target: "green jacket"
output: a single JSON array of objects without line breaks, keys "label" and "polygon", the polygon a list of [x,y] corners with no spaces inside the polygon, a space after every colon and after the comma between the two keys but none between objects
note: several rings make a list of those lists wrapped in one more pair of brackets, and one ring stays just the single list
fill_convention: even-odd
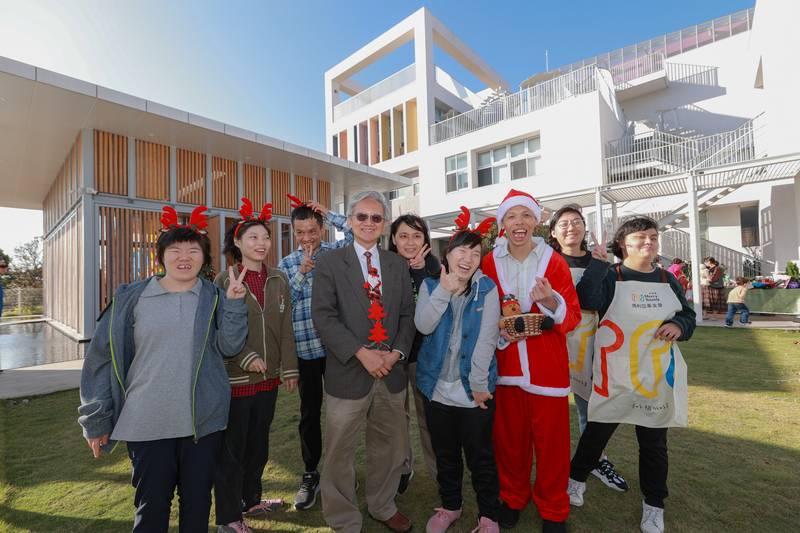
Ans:
[{"label": "green jacket", "polygon": [[[292,326],[291,298],[288,280],[281,270],[268,267],[264,293],[264,310],[248,287],[245,299],[247,307],[248,335],[244,347],[235,357],[224,361],[231,386],[261,383],[264,379],[279,378],[285,380],[299,377],[298,366],[295,348],[295,339]],[[267,369],[265,375],[257,372],[250,372],[246,369],[257,357],[265,361]],[[223,271],[216,277],[215,282],[218,286],[226,290],[228,285],[229,276],[227,271]]]}]

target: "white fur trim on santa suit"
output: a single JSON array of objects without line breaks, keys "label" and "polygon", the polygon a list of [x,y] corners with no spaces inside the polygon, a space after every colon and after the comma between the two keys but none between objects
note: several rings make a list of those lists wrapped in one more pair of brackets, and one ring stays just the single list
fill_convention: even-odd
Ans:
[{"label": "white fur trim on santa suit", "polygon": [[518,191],[512,189],[498,207],[497,212],[497,220],[501,225],[506,212],[515,206],[525,206],[533,212],[538,222],[541,218],[542,208],[530,194]]}]

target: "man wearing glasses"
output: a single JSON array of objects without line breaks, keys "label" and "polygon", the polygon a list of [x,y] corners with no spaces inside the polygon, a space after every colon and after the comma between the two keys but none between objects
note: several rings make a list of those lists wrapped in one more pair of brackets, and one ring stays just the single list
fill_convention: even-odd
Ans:
[{"label": "man wearing glasses", "polygon": [[378,248],[378,242],[384,230],[388,208],[382,193],[367,191],[353,196],[348,209],[349,224],[354,234],[354,244],[325,253],[317,262],[312,298],[312,318],[327,353],[325,376],[325,462],[321,476],[323,514],[328,525],[336,532],[355,533],[362,530],[363,522],[356,498],[355,451],[361,427],[366,423],[366,498],[369,515],[397,533],[411,530],[411,521],[397,510],[394,500],[404,464],[407,423],[404,406],[407,377],[402,364],[411,348],[415,332],[413,292],[407,263],[398,255]]}]

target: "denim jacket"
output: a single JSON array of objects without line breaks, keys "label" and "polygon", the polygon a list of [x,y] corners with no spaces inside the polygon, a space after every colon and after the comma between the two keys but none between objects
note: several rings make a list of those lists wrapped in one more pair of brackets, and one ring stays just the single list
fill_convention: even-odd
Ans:
[{"label": "denim jacket", "polygon": [[[425,336],[420,347],[417,364],[417,386],[426,398],[431,399],[448,353],[453,326],[454,317],[451,305],[448,305],[433,333]],[[495,283],[488,277],[481,275],[473,283],[462,317],[462,338],[459,349],[461,381],[469,398],[473,399],[470,378],[474,350],[478,340],[486,296],[496,288]],[[488,382],[488,392],[494,392],[497,378],[497,359],[493,356],[489,369]],[[439,278],[426,278],[423,283],[431,295],[439,283]]]}]

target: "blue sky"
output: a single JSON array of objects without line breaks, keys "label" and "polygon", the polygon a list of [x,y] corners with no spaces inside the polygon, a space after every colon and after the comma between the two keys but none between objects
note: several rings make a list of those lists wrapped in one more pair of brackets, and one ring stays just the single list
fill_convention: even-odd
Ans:
[{"label": "blue sky", "polygon": [[[548,49],[551,68],[752,6],[754,0],[673,0],[667,3],[632,1],[553,1],[525,0],[487,1],[453,0],[411,1],[337,0],[200,1],[112,0],[31,1],[0,0],[0,56],[5,56],[305,146],[324,150],[323,72],[423,5],[515,87],[525,78],[544,69],[544,49]],[[361,82],[372,83],[412,61],[410,47],[405,47],[364,73]],[[439,52],[435,61],[467,86],[480,89],[471,78]]]}]

